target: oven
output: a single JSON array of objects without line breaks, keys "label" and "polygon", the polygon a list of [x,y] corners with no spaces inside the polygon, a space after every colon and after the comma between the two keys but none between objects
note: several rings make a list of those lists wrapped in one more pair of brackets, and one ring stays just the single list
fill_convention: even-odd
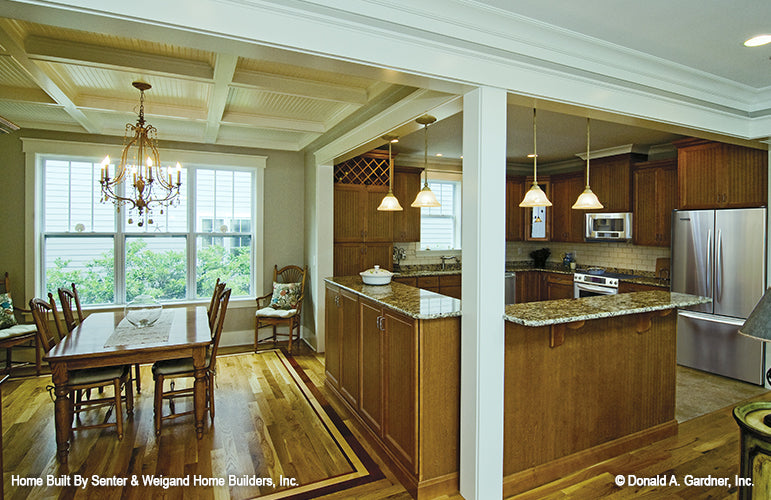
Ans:
[{"label": "oven", "polygon": [[576,272],[574,275],[574,298],[588,297],[592,296],[618,294],[618,278]]}]

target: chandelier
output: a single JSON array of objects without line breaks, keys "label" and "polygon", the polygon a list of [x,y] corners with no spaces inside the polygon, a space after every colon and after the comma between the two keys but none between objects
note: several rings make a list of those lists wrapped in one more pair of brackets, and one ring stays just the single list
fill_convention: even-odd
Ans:
[{"label": "chandelier", "polygon": [[127,124],[120,162],[117,166],[114,177],[110,177],[110,159],[108,155],[103,161],[101,171],[102,202],[112,201],[119,212],[122,206],[128,206],[129,217],[128,223],[133,224],[133,212],[137,211],[137,226],[142,227],[145,222],[152,225],[151,211],[155,205],[159,207],[162,215],[165,208],[179,203],[181,180],[181,166],[178,162],[175,169],[161,167],[157,145],[157,129],[144,121],[144,92],[152,87],[149,83],[136,81],[131,84],[140,91],[140,103],[138,119],[135,125]]}]

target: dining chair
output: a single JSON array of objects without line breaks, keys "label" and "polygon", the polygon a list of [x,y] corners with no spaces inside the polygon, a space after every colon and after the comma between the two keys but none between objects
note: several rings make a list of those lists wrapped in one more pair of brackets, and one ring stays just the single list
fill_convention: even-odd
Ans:
[{"label": "dining chair", "polygon": [[[87,410],[102,407],[110,407],[105,415],[102,423],[86,425],[74,425],[71,430],[112,427],[116,427],[119,441],[123,436],[123,423],[122,402],[126,401],[126,408],[129,415],[133,414],[133,392],[131,384],[130,370],[129,366],[114,366],[72,370],[68,372],[68,382],[66,388],[68,392],[71,411],[75,415]],[[53,295],[49,293],[49,301],[37,298],[31,299],[29,304],[37,329],[40,342],[46,353],[55,347],[55,341],[49,325],[48,313],[52,315],[53,322],[59,327],[58,315]],[[79,394],[94,388],[102,388],[112,386],[114,390],[113,396],[82,400]],[[115,422],[108,422],[113,405],[115,409]],[[125,396],[121,395],[125,388]]]},{"label": "dining chair", "polygon": [[[71,283],[71,289],[64,287],[58,288],[57,292],[59,297],[67,333],[71,332],[76,326],[84,320],[84,317],[75,283]],[[138,395],[141,391],[140,366],[138,362],[134,366],[134,375],[133,377]],[[77,322],[75,319],[72,306],[74,302],[77,314]]]},{"label": "dining chair", "polygon": [[[39,377],[41,370],[41,352],[35,324],[27,324],[20,322],[17,316],[21,313],[30,313],[28,309],[21,308],[13,304],[10,291],[10,281],[8,271],[0,282],[0,349],[5,349],[6,353],[5,373],[10,374],[13,365],[12,356],[12,349],[17,346],[34,345],[35,353],[36,373]],[[20,367],[29,363],[17,363]]]},{"label": "dining chair", "polygon": [[[260,343],[272,340],[275,348],[277,336],[288,336],[288,352],[292,353],[293,334],[295,327],[297,331],[297,340],[300,340],[300,323],[307,269],[294,265],[290,265],[279,269],[274,265],[273,284],[272,292],[256,299],[258,308],[255,314],[255,327],[254,350],[256,352]],[[259,330],[265,327],[272,327],[272,335],[263,339],[259,339]],[[288,334],[277,333],[277,326],[288,326]]]},{"label": "dining chair", "polygon": [[[163,420],[175,418],[180,416],[194,414],[194,410],[176,413],[173,402],[177,397],[188,397],[194,395],[194,387],[190,387],[179,389],[172,388],[164,392],[164,381],[168,379],[188,378],[194,380],[195,372],[192,357],[179,359],[165,360],[154,363],[152,370],[155,383],[154,402],[155,431],[156,436],[160,436]],[[213,424],[215,411],[214,396],[214,378],[216,374],[216,357],[231,292],[231,288],[223,288],[216,300],[217,315],[212,333],[212,340],[206,355],[206,372],[204,380],[206,387],[206,408]],[[170,414],[163,416],[163,400],[169,400]]]}]

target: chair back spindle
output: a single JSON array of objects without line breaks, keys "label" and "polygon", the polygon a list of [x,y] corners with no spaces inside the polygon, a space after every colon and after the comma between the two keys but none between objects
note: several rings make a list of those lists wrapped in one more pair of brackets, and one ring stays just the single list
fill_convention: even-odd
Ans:
[{"label": "chair back spindle", "polygon": [[212,340],[212,348],[209,365],[209,371],[214,373],[218,347],[222,333],[229,300],[232,290],[228,288],[221,291],[217,301],[219,304],[217,308],[218,311],[217,318]]}]

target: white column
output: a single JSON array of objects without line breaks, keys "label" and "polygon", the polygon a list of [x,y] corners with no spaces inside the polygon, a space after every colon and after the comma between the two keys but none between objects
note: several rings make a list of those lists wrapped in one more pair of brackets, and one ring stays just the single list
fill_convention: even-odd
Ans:
[{"label": "white column", "polygon": [[462,296],[460,455],[460,493],[468,500],[501,498],[503,466],[504,296],[505,247],[505,213],[506,91],[497,88],[481,87],[464,95],[463,144],[462,245],[463,255]]},{"label": "white column", "polygon": [[334,195],[333,176],[333,166],[329,164],[316,166],[315,199],[315,215],[316,223],[314,243],[315,251],[311,260],[311,265],[314,269],[312,280],[314,291],[314,305],[316,344],[317,352],[325,352],[325,286],[324,279],[333,275],[333,202]]}]

